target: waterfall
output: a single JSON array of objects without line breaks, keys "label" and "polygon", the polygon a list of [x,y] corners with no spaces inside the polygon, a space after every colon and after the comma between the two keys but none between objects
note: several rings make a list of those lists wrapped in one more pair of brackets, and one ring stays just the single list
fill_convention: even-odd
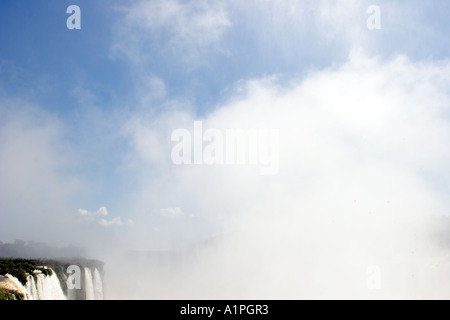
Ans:
[{"label": "waterfall", "polygon": [[64,294],[59,280],[55,272],[52,272],[52,275],[45,277],[46,285],[44,285],[48,287],[47,292],[47,299],[50,300],[66,300],[67,298]]},{"label": "waterfall", "polygon": [[89,268],[86,267],[84,268],[85,272],[85,288],[86,300],[95,300],[94,282],[93,279],[91,271]]},{"label": "waterfall", "polygon": [[101,274],[97,268],[92,269],[85,267],[84,270],[84,286],[83,291],[80,291],[80,296],[76,291],[78,290],[68,290],[68,297],[64,293],[60,281],[56,273],[51,269],[52,274],[47,276],[39,270],[35,270],[32,275],[27,274],[27,283],[24,285],[15,277],[9,274],[6,274],[9,284],[9,288],[23,294],[25,300],[62,300],[84,298],[87,300],[103,300],[103,284]]},{"label": "waterfall", "polygon": [[35,270],[37,280],[36,281],[36,288],[37,292],[38,300],[43,299],[45,299],[46,293],[45,295],[46,289],[45,287],[44,289],[44,283],[43,278],[46,276],[41,273],[42,272],[37,273]]},{"label": "waterfall", "polygon": [[35,271],[37,279],[35,286],[37,294],[33,295],[33,287],[31,283],[30,286],[31,289],[26,296],[31,296],[37,300],[65,300],[68,298],[64,294],[60,283],[56,274],[52,269],[52,275],[48,276],[44,275],[41,271]]},{"label": "waterfall", "polygon": [[99,271],[95,267],[93,273],[90,268],[85,267],[84,269],[85,273],[85,290],[86,300],[103,300],[103,284],[101,276]]},{"label": "waterfall", "polygon": [[26,290],[26,296],[27,300],[39,300],[39,296],[38,296],[36,283],[34,278],[32,275],[28,275],[27,277]]},{"label": "waterfall", "polygon": [[13,276],[8,274],[6,275],[16,289],[18,291],[23,294],[26,300],[65,300],[67,299],[63,292],[58,278],[55,272],[52,269],[52,275],[46,276],[40,270],[35,270],[34,273],[36,277],[36,282],[34,276],[30,275],[27,276],[27,282],[24,287],[17,278]]},{"label": "waterfall", "polygon": [[93,278],[95,298],[97,300],[103,300],[103,284],[101,276],[96,267],[94,270],[94,278]]},{"label": "waterfall", "polygon": [[18,291],[18,292],[23,294],[25,299],[27,299],[27,295],[26,294],[27,290],[17,278],[9,274],[4,275],[9,279],[10,283],[11,284],[13,288],[11,289]]}]

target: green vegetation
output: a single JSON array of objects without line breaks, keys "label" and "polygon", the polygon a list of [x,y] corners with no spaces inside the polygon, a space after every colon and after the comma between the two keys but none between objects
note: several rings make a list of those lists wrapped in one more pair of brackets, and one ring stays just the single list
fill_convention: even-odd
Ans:
[{"label": "green vegetation", "polygon": [[[75,259],[48,260],[34,259],[10,259],[0,258],[0,275],[4,275],[8,273],[14,276],[24,285],[27,283],[27,273],[36,277],[36,275],[32,271],[39,270],[46,276],[52,275],[52,269],[54,270],[60,279],[64,278],[68,265],[77,265],[81,267],[97,268],[101,273],[103,270],[103,262],[96,260],[90,260],[81,258]],[[49,267],[47,269],[43,266]]]},{"label": "green vegetation", "polygon": [[0,300],[15,300],[14,297],[14,295],[9,291],[2,289],[0,289]]},{"label": "green vegetation", "polygon": [[35,270],[40,270],[43,274],[47,275],[51,275],[52,273],[51,269],[46,269],[40,264],[38,260],[18,259],[0,259],[0,275],[10,274],[15,277],[24,285],[26,284],[27,280],[27,273],[35,277],[37,276],[32,272]]},{"label": "green vegetation", "polygon": [[16,291],[11,291],[3,289],[0,289],[0,300],[24,300],[24,295]]}]

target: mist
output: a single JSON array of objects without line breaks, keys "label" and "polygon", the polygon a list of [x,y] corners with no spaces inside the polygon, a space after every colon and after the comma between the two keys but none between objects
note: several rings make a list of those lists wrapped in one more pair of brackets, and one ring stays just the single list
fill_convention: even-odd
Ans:
[{"label": "mist", "polygon": [[[127,157],[127,163],[139,164],[139,176],[135,176],[136,189],[130,197],[135,200],[129,208],[128,220],[111,218],[107,208],[58,211],[59,218],[53,221],[53,214],[33,217],[42,227],[32,232],[23,228],[23,235],[62,244],[74,244],[85,248],[87,257],[105,261],[105,299],[239,299],[370,298],[446,298],[448,251],[445,239],[447,198],[444,180],[447,176],[449,130],[448,121],[448,62],[415,65],[402,56],[384,60],[355,50],[344,65],[310,73],[304,80],[290,79],[287,85],[275,76],[237,84],[234,96],[206,117],[199,119],[184,110],[172,108],[155,119],[154,114],[134,113],[122,124],[124,134],[129,138],[133,147]],[[177,165],[170,162],[170,133],[179,128],[192,128],[195,120],[202,121],[204,128],[227,129],[265,127],[278,130],[279,171],[271,175],[261,175],[258,165],[243,164]],[[55,194],[66,194],[67,188],[56,188],[64,180],[54,170],[52,179],[37,177],[35,181],[45,181],[46,188],[55,188]],[[19,140],[9,139],[10,150],[27,140],[22,133]],[[2,190],[13,190],[6,180],[2,180]],[[44,139],[38,140],[50,150],[55,148]],[[3,161],[4,177],[8,177],[8,162]],[[14,234],[14,223],[10,223],[6,234]],[[3,129],[3,136],[15,127],[9,125]],[[52,130],[41,134],[58,137]],[[40,187],[27,193],[39,195]],[[29,175],[26,182],[29,187],[34,177]]]},{"label": "mist", "polygon": [[[444,89],[448,80],[449,63],[414,65],[402,55],[388,60],[368,57],[358,50],[351,54],[348,61],[340,67],[313,72],[303,81],[291,80],[289,86],[280,86],[277,77],[247,82],[236,88],[237,95],[203,120],[203,128],[256,128],[261,124],[280,131],[279,150],[279,172],[270,176],[260,175],[257,165],[166,165],[171,146],[167,142],[168,133],[179,128],[192,128],[195,119],[180,109],[162,115],[161,126],[146,123],[146,114],[133,120],[137,154],[150,166],[158,168],[159,176],[142,176],[144,186],[136,211],[155,206],[155,202],[185,204],[181,209],[152,221],[152,215],[136,217],[133,234],[128,238],[138,250],[129,255],[117,254],[106,268],[110,272],[109,293],[112,298],[121,298],[126,291],[131,299],[246,299],[371,298],[389,299],[448,298],[448,248],[445,241],[447,199],[442,181],[447,175],[449,127],[445,116],[448,112],[448,95]],[[155,234],[168,233],[174,241],[165,255],[149,244]],[[155,145],[141,144],[153,140]],[[203,223],[212,227],[201,229]]]},{"label": "mist", "polygon": [[[365,24],[367,3],[344,0],[338,6],[328,2],[286,1],[276,6],[268,2],[211,1],[194,3],[175,1],[135,1],[126,8],[114,6],[110,11],[112,22],[100,59],[89,66],[106,63],[96,79],[75,73],[66,88],[40,80],[33,89],[10,93],[4,80],[0,82],[0,241],[17,243],[17,247],[1,244],[5,257],[70,257],[79,255],[104,262],[104,299],[449,299],[449,209],[450,148],[450,61],[441,53],[431,54],[425,49],[443,35],[410,20],[427,21],[412,5],[382,4],[384,33],[370,34]],[[242,144],[226,141],[229,132],[257,133]],[[64,104],[35,97],[41,92],[58,92],[63,90]],[[0,60],[0,69],[23,81],[20,72]],[[37,241],[38,247],[23,247],[24,241]],[[102,74],[112,66],[118,77]],[[418,40],[427,38],[427,47]]]}]

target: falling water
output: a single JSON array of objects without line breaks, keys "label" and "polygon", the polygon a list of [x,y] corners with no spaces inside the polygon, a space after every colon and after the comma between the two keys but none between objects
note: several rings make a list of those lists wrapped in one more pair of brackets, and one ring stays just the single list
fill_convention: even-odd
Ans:
[{"label": "falling water", "polygon": [[[52,275],[47,276],[42,273],[38,271],[35,271],[37,279],[35,288],[36,286],[37,296],[38,300],[65,300],[68,298],[64,294],[60,283],[56,273],[52,271]],[[28,296],[33,296],[33,292],[32,290],[28,292]]]},{"label": "falling water", "polygon": [[[60,282],[56,274],[53,270],[51,275],[47,276],[39,270],[35,270],[33,275],[27,275],[27,282],[25,286],[15,277],[7,273],[6,276],[9,280],[14,290],[16,290],[24,295],[24,299],[29,300],[68,300],[67,296],[63,292]],[[88,267],[84,268],[85,276],[85,286],[84,288],[86,300],[103,300],[103,285],[100,272],[95,268],[93,272]],[[69,298],[75,298],[73,290],[68,290]],[[72,297],[70,294],[72,291]]]},{"label": "falling water", "polygon": [[13,285],[14,289],[18,291],[18,292],[23,294],[25,299],[27,299],[26,293],[26,289],[19,280],[15,277],[9,274],[4,275],[9,279],[11,284]]},{"label": "falling water", "polygon": [[17,290],[24,295],[24,299],[29,300],[66,300],[66,297],[63,292],[58,278],[53,270],[51,276],[46,276],[39,271],[35,271],[37,281],[35,281],[33,276],[29,275],[27,277],[27,282],[25,286],[15,277],[9,274],[6,275],[11,282]]},{"label": "falling water", "polygon": [[56,300],[66,300],[67,298],[64,294],[59,280],[55,272],[54,273],[53,271],[51,276],[47,276],[46,279],[48,285],[50,289],[50,292],[49,299]]},{"label": "falling water", "polygon": [[36,283],[34,278],[32,275],[28,275],[27,277],[26,290],[26,296],[27,300],[39,300],[39,296],[38,296]]},{"label": "falling water", "polygon": [[88,268],[84,268],[85,272],[85,288],[86,300],[95,300],[95,294],[93,280],[92,274],[90,269]]},{"label": "falling water", "polygon": [[101,276],[96,267],[94,270],[94,276],[93,280],[94,286],[95,299],[98,300],[103,300],[103,285]]}]

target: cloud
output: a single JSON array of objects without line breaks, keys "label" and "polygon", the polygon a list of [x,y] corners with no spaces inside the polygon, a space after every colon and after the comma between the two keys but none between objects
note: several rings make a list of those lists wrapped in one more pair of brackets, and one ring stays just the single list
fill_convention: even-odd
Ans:
[{"label": "cloud", "polygon": [[[189,199],[199,199],[197,204],[229,201],[223,208],[231,206],[244,194],[257,204],[274,198],[267,193],[257,177],[253,177],[253,167],[176,165],[171,164],[170,153],[174,144],[169,142],[171,131],[182,128],[193,131],[194,120],[202,120],[204,129],[212,128],[224,131],[229,128],[248,129],[263,123],[268,127],[280,130],[280,174],[273,177],[278,187],[297,189],[293,184],[294,177],[298,177],[300,186],[308,183],[299,177],[316,177],[312,182],[319,189],[327,190],[333,185],[321,184],[322,179],[339,181],[345,176],[353,177],[355,172],[369,170],[391,171],[399,180],[402,173],[406,179],[413,178],[419,185],[446,170],[445,164],[450,154],[445,146],[449,134],[444,116],[448,99],[445,87],[447,65],[443,63],[425,63],[416,65],[403,56],[386,61],[368,57],[354,50],[348,62],[336,69],[332,68],[312,73],[302,81],[292,80],[289,85],[280,85],[276,78],[257,79],[241,84],[237,98],[231,96],[230,101],[202,119],[198,119],[182,110],[176,110],[147,122],[145,114],[141,115],[139,123],[130,122],[127,128],[138,156],[152,173],[159,172],[170,184],[155,180],[160,190],[152,190],[150,194],[173,194],[169,198],[181,198],[190,203],[197,202]],[[362,176],[354,176],[356,184],[366,185],[373,177],[365,181]],[[145,188],[153,185],[145,182],[141,199],[147,198]],[[380,184],[371,194],[385,193]],[[411,214],[421,210],[413,205]],[[412,186],[405,183],[406,191]],[[212,211],[206,205],[204,211]],[[423,189],[430,191],[423,183]],[[428,191],[418,197],[425,197]],[[156,156],[152,150],[159,151]],[[237,201],[238,208],[242,201]],[[422,176],[426,169],[427,175]]]},{"label": "cloud", "polygon": [[106,207],[100,207],[99,210],[98,210],[94,212],[90,212],[84,209],[78,209],[78,213],[83,216],[90,217],[102,216],[106,216],[108,214],[107,209]]},{"label": "cloud", "polygon": [[172,218],[183,217],[187,215],[179,208],[166,208],[164,209],[160,209],[158,213],[160,216],[170,218]]},{"label": "cloud", "polygon": [[[70,237],[70,212],[71,202],[75,194],[82,194],[83,179],[72,174],[78,163],[77,156],[70,147],[65,144],[65,131],[62,120],[24,99],[15,99],[2,96],[0,100],[0,143],[1,147],[0,158],[0,206],[2,207],[0,232],[3,236],[3,240],[14,240],[15,238],[30,239],[37,241],[45,241],[56,238],[60,240],[63,235]],[[48,221],[52,221],[51,225],[59,227],[51,228]]]},{"label": "cloud", "polygon": [[121,217],[117,217],[110,220],[102,219],[98,222],[99,224],[100,225],[105,227],[114,226],[132,226],[133,224],[134,223],[130,220],[127,220],[127,222],[123,223]]},{"label": "cloud", "polygon": [[203,1],[154,0],[150,1],[140,1],[123,10],[124,18],[119,24],[119,34],[113,47],[113,54],[123,54],[135,62],[141,62],[152,56],[146,52],[148,46],[154,51],[156,46],[151,45],[155,40],[159,44],[155,49],[163,52],[175,53],[182,56],[182,60],[192,63],[198,61],[199,55],[209,50],[218,49],[222,35],[230,25],[225,8],[220,1]]},{"label": "cloud", "polygon": [[195,214],[188,214],[182,211],[181,208],[175,207],[173,208],[165,208],[157,210],[154,211],[160,216],[166,218],[172,219],[177,218],[188,217],[193,218],[199,216]]},{"label": "cloud", "polygon": [[[114,43],[111,48],[112,57],[122,57],[138,66],[137,70],[182,75],[204,65],[203,71],[210,71],[208,78],[220,72],[225,79],[235,76],[232,81],[253,76],[278,72],[294,73],[345,61],[348,52],[355,46],[363,48],[370,54],[387,56],[404,52],[411,57],[442,57],[446,55],[446,29],[427,22],[434,13],[432,8],[415,1],[410,3],[395,1],[363,1],[347,0],[331,1],[327,0],[307,1],[294,0],[266,1],[181,1],[166,1],[139,1],[119,11],[122,15],[114,32]],[[381,30],[368,30],[367,21],[371,14],[366,11],[373,4],[381,9]],[[426,46],[417,46],[418,38]],[[409,37],[414,33],[419,37]]]},{"label": "cloud", "polygon": [[[159,237],[177,235],[180,242],[234,230],[240,233],[219,240],[212,253],[207,251],[185,269],[199,286],[198,298],[212,286],[216,298],[269,298],[403,296],[414,296],[405,285],[409,268],[421,268],[440,255],[430,223],[434,218],[446,214],[449,203],[445,181],[450,177],[448,144],[450,140],[449,105],[449,61],[429,61],[415,62],[401,55],[387,59],[369,56],[356,49],[343,64],[310,73],[302,79],[293,78],[289,80],[269,77],[240,82],[228,100],[201,118],[177,108],[149,122],[144,112],[138,117],[143,121],[129,123],[127,128],[132,142],[145,141],[149,144],[133,143],[136,158],[140,159],[141,189],[137,194],[133,212],[143,212],[149,207],[164,207],[163,203],[176,203],[190,212],[198,212],[201,218],[187,228],[184,221],[171,220]],[[205,129],[225,130],[229,128],[246,129],[260,125],[279,130],[279,172],[271,176],[260,176],[257,168],[249,165],[176,165],[171,162],[170,153],[174,144],[169,142],[171,131],[183,128],[192,132],[195,120],[201,120]],[[380,266],[388,284],[376,294],[366,289],[367,269],[373,265]],[[186,283],[185,292],[182,287],[174,288],[173,297],[193,296]],[[228,286],[214,279],[214,273],[221,269],[221,279],[236,279]],[[433,270],[423,267],[420,272],[420,279],[430,279]],[[163,211],[166,216],[181,216],[183,211],[173,208]],[[157,147],[159,156],[148,157],[148,151]],[[150,225],[153,217],[139,217]]]},{"label": "cloud", "polygon": [[92,222],[96,221],[95,222],[99,225],[104,227],[115,226],[130,226],[134,225],[132,220],[127,220],[127,222],[123,222],[121,218],[122,217],[117,217],[113,218],[110,220],[104,219],[104,218],[99,220],[98,218],[100,217],[104,217],[108,215],[107,208],[105,207],[100,207],[97,211],[93,212],[90,212],[84,209],[78,209],[78,213],[83,217],[85,221]]}]

